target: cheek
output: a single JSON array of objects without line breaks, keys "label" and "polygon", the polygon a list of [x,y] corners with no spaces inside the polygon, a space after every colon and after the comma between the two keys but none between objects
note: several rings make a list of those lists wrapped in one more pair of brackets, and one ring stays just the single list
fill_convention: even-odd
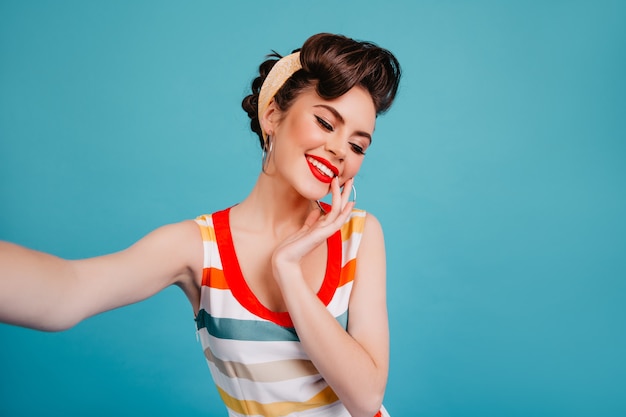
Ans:
[{"label": "cheek", "polygon": [[323,131],[315,123],[315,122],[304,117],[302,117],[291,125],[291,140],[293,140],[295,144],[308,150],[316,148],[324,144],[326,138]]},{"label": "cheek", "polygon": [[359,158],[352,161],[349,161],[346,165],[343,173],[342,174],[341,182],[344,182],[351,178],[354,178],[357,174],[362,166],[363,158]]},{"label": "cheek", "polygon": [[286,156],[290,155],[292,157],[302,152],[303,150],[308,148],[311,141],[311,139],[307,134],[307,130],[304,123],[291,120],[286,120],[281,127],[280,136],[277,140],[279,141],[278,145],[280,146],[282,154]]}]

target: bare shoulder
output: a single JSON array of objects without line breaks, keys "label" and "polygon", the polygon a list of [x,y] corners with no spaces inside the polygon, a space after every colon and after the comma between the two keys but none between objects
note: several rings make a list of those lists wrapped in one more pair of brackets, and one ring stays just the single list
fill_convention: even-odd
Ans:
[{"label": "bare shoulder", "polygon": [[190,285],[195,285],[201,275],[203,262],[203,248],[202,237],[199,225],[193,220],[186,220],[160,227],[147,235],[127,250],[144,264],[151,258],[158,257],[155,261],[159,268],[164,268],[170,273],[162,277],[167,280],[164,285],[176,284],[184,288]]},{"label": "bare shoulder", "polygon": [[[196,270],[202,265],[202,239],[198,224],[192,220],[186,220],[181,222],[169,224],[158,228],[148,234],[120,254],[130,261],[134,261],[143,264],[147,264],[151,262],[158,264],[168,264],[169,267],[182,272],[183,269]],[[163,259],[153,257],[161,255]]]},{"label": "bare shoulder", "polygon": [[372,237],[373,238],[378,238],[383,239],[383,231],[382,226],[379,220],[371,213],[367,212],[365,217],[365,221],[364,234]]},{"label": "bare shoulder", "polygon": [[376,260],[382,261],[384,266],[385,256],[384,236],[382,226],[378,219],[372,213],[366,212],[365,216],[362,234],[362,239],[360,245],[358,254],[359,262],[361,263],[372,257]]},{"label": "bare shoulder", "polygon": [[[181,259],[185,259],[186,266],[195,282],[196,280],[199,286],[199,278],[202,272],[204,251],[202,235],[199,224],[193,220],[187,220],[169,225],[165,228],[172,229],[166,232],[171,235],[165,239],[173,243],[177,244],[178,249],[181,250]],[[175,283],[180,285],[179,281]]]},{"label": "bare shoulder", "polygon": [[194,264],[193,259],[198,259],[195,255],[202,254],[202,239],[199,225],[193,220],[187,220],[162,226],[154,230],[139,241],[129,249],[136,247],[142,249],[144,248],[152,250],[163,250],[173,255],[180,255],[179,260],[189,259],[189,267],[193,268]]}]

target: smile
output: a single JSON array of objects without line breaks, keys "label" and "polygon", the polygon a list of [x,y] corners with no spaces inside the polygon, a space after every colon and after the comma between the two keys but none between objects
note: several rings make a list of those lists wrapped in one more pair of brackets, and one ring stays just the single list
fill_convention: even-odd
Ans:
[{"label": "smile", "polygon": [[308,155],[307,154],[306,159],[312,172],[316,178],[325,183],[330,183],[334,177],[338,175],[338,171],[336,167],[332,166],[333,165],[321,158]]}]

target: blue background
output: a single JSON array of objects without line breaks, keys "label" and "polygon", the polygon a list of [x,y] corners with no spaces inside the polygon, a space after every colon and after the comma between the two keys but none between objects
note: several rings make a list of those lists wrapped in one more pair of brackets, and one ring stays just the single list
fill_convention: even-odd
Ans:
[{"label": "blue background", "polygon": [[[241,200],[252,187],[260,168],[260,151],[240,105],[259,64],[271,49],[287,54],[313,33],[328,31],[374,41],[396,53],[405,75],[395,107],[378,121],[374,142],[358,179],[359,205],[377,215],[385,228],[388,253],[388,281],[391,330],[391,369],[385,404],[393,416],[626,416],[626,322],[626,5],[620,1],[385,1],[265,1],[261,2],[159,1],[1,1],[0,6],[0,238],[69,258],[88,257],[120,250],[156,227],[219,209]],[[63,333],[46,333],[0,325],[0,415],[183,416],[225,416],[195,335],[191,309],[181,291],[171,287],[147,301],[94,317]]]}]

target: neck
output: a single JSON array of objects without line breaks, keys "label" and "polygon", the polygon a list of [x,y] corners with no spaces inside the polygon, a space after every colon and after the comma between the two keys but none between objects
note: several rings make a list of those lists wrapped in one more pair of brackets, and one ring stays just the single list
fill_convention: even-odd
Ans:
[{"label": "neck", "polygon": [[249,195],[238,205],[231,210],[231,223],[252,232],[267,233],[279,238],[284,237],[299,229],[310,212],[317,208],[315,203],[303,197],[289,185],[268,174],[260,173],[256,183]]}]

